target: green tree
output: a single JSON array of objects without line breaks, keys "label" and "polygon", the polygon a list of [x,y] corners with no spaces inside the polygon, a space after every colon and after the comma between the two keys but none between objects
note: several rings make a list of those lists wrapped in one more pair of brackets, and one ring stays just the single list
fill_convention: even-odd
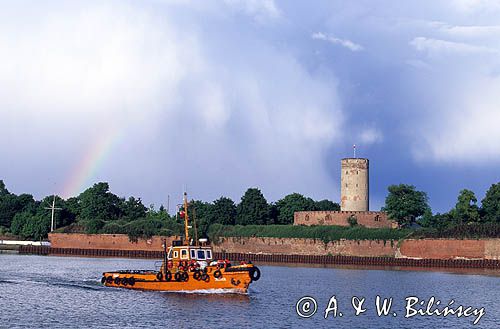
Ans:
[{"label": "green tree", "polygon": [[136,220],[130,222],[124,227],[125,231],[128,235],[131,241],[136,241],[140,238],[145,239],[150,238],[154,235],[158,234],[162,228],[164,223],[158,220],[144,219]]},{"label": "green tree", "polygon": [[17,196],[13,194],[4,194],[0,196],[0,226],[9,227],[11,226],[11,223],[16,213],[21,210],[18,200]]},{"label": "green tree", "polygon": [[63,207],[63,211],[67,212],[67,217],[72,219],[73,221],[80,217],[81,212],[80,199],[77,197],[71,197],[65,201]]},{"label": "green tree", "polygon": [[31,194],[22,194],[18,196],[17,197],[17,201],[18,211],[29,211],[33,213],[37,212],[38,205],[34,198]]},{"label": "green tree", "polygon": [[269,218],[266,224],[268,225],[277,224],[278,222],[279,211],[277,206],[276,203],[271,203],[269,206]]},{"label": "green tree", "polygon": [[500,222],[500,183],[492,184],[488,190],[485,197],[482,201],[482,206],[481,211],[482,209],[483,220],[487,222]]},{"label": "green tree", "polygon": [[76,215],[66,206],[66,202],[63,202],[59,205],[63,208],[60,211],[56,212],[57,219],[56,224],[57,222],[56,226],[57,228],[67,226],[72,224],[77,221],[76,220]]},{"label": "green tree", "polygon": [[165,235],[180,235],[183,231],[184,227],[183,223],[176,222],[174,217],[170,216],[163,205],[160,206],[158,210],[155,210],[154,205],[151,205],[147,212],[146,219],[151,220],[158,221],[164,224],[158,234]]},{"label": "green tree", "polygon": [[277,201],[276,206],[278,210],[278,215],[276,224],[292,224],[294,219],[294,213],[298,211],[310,211],[315,210],[316,203],[310,198],[306,197],[298,193],[292,193]]},{"label": "green tree", "polygon": [[25,211],[16,214],[13,219],[11,229],[12,233],[20,236],[25,239],[41,240],[47,238],[48,233],[50,229],[50,219],[37,214],[33,214],[27,211]]},{"label": "green tree", "polygon": [[453,212],[443,213],[444,214],[438,213],[433,215],[430,208],[425,211],[423,215],[418,222],[422,227],[439,229],[443,229],[453,224],[455,216],[454,217]]},{"label": "green tree", "polygon": [[[194,222],[196,222],[196,227],[198,234],[198,238],[205,237],[209,227],[212,224],[211,221],[214,218],[211,215],[213,204],[209,203],[198,200],[190,200],[188,207],[188,214],[193,226],[192,230],[189,234],[194,237]],[[178,215],[179,223],[183,228],[184,221]],[[182,228],[182,233],[184,232]]]},{"label": "green tree", "polygon": [[3,180],[0,180],[0,197],[6,195],[10,194],[10,193],[7,189]]},{"label": "green tree", "polygon": [[129,197],[128,200],[121,199],[121,211],[126,220],[135,220],[143,218],[145,218],[148,209],[144,206],[140,198],[137,199],[133,197]]},{"label": "green tree", "polygon": [[229,198],[225,197],[221,197],[214,201],[212,206],[209,209],[209,213],[208,215],[210,224],[219,223],[225,225],[234,225],[236,221],[237,208],[233,200]]},{"label": "green tree", "polygon": [[457,222],[460,224],[465,223],[478,222],[480,218],[479,213],[479,208],[477,205],[477,199],[473,191],[466,189],[460,191],[456,205],[454,210],[454,214]]},{"label": "green tree", "polygon": [[106,222],[104,220],[96,218],[92,218],[94,219],[88,219],[82,222],[85,228],[85,232],[88,234],[95,234],[100,233],[101,229],[105,226]]},{"label": "green tree", "polygon": [[401,227],[408,227],[417,219],[425,213],[429,209],[428,200],[426,193],[421,191],[417,191],[414,185],[399,184],[401,185],[392,185],[388,187],[388,195],[385,201],[385,206],[381,209],[387,212],[389,217],[394,220],[396,220]]},{"label": "green tree", "polygon": [[325,199],[320,201],[315,201],[315,209],[313,210],[322,211],[340,211],[340,206],[339,204],[329,200]]},{"label": "green tree", "polygon": [[152,203],[147,211],[146,216],[147,219],[155,219],[164,221],[171,220],[172,220],[171,216],[169,215],[163,205],[160,206],[158,210],[154,210],[156,209]]},{"label": "green tree", "polygon": [[254,224],[259,225],[266,224],[269,219],[270,208],[268,204],[261,191],[257,188],[249,188],[242,197],[240,203],[237,207],[237,211],[236,224],[241,225],[249,225]]},{"label": "green tree", "polygon": [[90,188],[81,193],[79,197],[80,201],[80,215],[83,220],[97,219],[112,220],[117,219],[121,216],[120,199],[115,195],[109,191],[109,184],[105,182],[101,182],[95,184]]},{"label": "green tree", "polygon": [[20,235],[23,230],[24,226],[28,223],[33,215],[33,213],[26,211],[24,211],[16,214],[13,219],[12,222],[10,229],[11,232],[16,235]]},{"label": "green tree", "polygon": [[21,234],[24,238],[30,238],[34,240],[39,240],[46,239],[50,230],[50,217],[42,217],[39,215],[33,215],[27,224],[24,228]]},{"label": "green tree", "polygon": [[[42,218],[48,218],[50,223],[51,217],[51,210],[46,208],[52,207],[53,200],[54,196],[50,195],[43,198],[39,203],[39,205],[36,210],[36,215]],[[64,201],[61,197],[57,196],[55,198],[55,208],[63,208],[60,210],[56,210],[54,213],[55,223],[57,228],[69,225],[72,221],[67,221],[65,217],[63,222],[62,214],[67,215],[65,211],[63,214],[64,208]]]}]

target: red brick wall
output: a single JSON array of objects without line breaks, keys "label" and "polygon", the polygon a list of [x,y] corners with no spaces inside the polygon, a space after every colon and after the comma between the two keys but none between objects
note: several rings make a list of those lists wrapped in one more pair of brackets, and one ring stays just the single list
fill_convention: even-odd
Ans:
[{"label": "red brick wall", "polygon": [[72,234],[52,233],[48,235],[52,247],[59,248],[97,249],[124,250],[153,250],[162,251],[162,239],[167,239],[168,246],[174,238],[172,237],[167,237],[167,238],[155,236],[150,239],[145,240],[141,239],[134,243],[129,240],[128,235],[120,234]]},{"label": "red brick wall", "polygon": [[485,240],[462,240],[440,239],[425,239],[423,240],[407,240],[402,243],[400,249],[401,254],[403,257],[414,258],[448,259],[466,258],[467,259],[480,259],[485,258]]},{"label": "red brick wall", "polygon": [[[290,239],[274,238],[240,237],[221,238],[214,246],[214,251],[220,251],[240,253],[290,254],[307,255],[335,255],[376,257],[377,256],[388,256],[400,258],[454,259],[500,259],[500,239],[474,240],[432,239],[412,240],[405,240],[398,246],[398,242],[367,240],[356,241],[352,240],[344,240],[325,243],[319,240],[288,238]],[[162,237],[154,237],[148,240],[140,240],[136,243],[130,242],[127,235],[115,234],[90,235],[84,234],[67,234],[55,233],[48,236],[54,248],[138,250],[151,250],[162,251]],[[168,245],[175,238],[171,237],[166,239]]]},{"label": "red brick wall", "polygon": [[294,213],[294,225],[328,225],[349,226],[347,219],[352,215],[356,217],[358,224],[371,228],[388,228],[396,226],[394,222],[388,219],[387,214],[383,212],[367,211],[369,212],[347,211],[303,211]]},{"label": "red brick wall", "polygon": [[500,239],[491,239],[489,240],[485,240],[485,258],[487,259],[491,259],[500,260]]},{"label": "red brick wall", "polygon": [[396,251],[396,241],[392,245],[391,242],[365,240],[357,241],[349,240],[335,241],[324,244],[321,240],[293,238],[288,239],[274,238],[236,237],[228,237],[226,238],[221,238],[217,245],[214,246],[214,251],[228,252],[233,253],[253,253],[276,254],[318,255],[329,255],[364,256],[368,257],[373,256],[394,256]]}]

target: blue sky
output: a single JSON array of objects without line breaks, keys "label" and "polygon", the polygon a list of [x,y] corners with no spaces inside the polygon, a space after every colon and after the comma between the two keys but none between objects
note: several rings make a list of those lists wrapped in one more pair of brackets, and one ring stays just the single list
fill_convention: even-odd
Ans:
[{"label": "blue sky", "polygon": [[296,191],[317,199],[339,200],[340,158],[352,155],[352,143],[357,145],[358,155],[371,159],[371,209],[381,208],[389,184],[409,183],[428,193],[433,211],[445,211],[453,206],[460,188],[471,188],[481,200],[487,188],[500,180],[500,13],[499,1],[464,0],[452,1],[179,1],[151,1],[0,1],[0,177],[14,193],[31,192],[38,198],[56,192],[60,194],[88,151],[110,131],[117,134],[83,183],[84,187],[98,181],[109,181],[113,192],[121,196],[136,195],[148,203],[166,203],[167,195],[177,201],[185,185],[192,197],[210,201],[222,195],[238,200],[247,187],[260,187],[270,202]]}]

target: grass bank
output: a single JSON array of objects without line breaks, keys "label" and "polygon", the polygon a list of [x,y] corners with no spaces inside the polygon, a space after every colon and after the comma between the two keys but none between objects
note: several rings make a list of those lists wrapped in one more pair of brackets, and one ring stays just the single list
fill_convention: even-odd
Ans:
[{"label": "grass bank", "polygon": [[208,234],[211,240],[214,241],[221,237],[263,237],[286,238],[303,238],[318,239],[324,242],[337,241],[342,239],[353,240],[398,240],[406,237],[413,232],[409,229],[372,228],[368,228],[360,226],[351,227],[335,226],[304,226],[282,225],[254,225],[242,226],[238,225],[232,226],[227,226],[218,224],[214,224],[210,226]]}]

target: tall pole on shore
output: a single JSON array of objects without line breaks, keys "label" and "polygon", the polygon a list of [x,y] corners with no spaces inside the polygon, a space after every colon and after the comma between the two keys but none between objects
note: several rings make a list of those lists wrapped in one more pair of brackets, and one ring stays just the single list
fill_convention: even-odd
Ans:
[{"label": "tall pole on shore", "polygon": [[169,213],[169,209],[170,199],[170,195],[167,195],[167,213]]},{"label": "tall pole on shore", "polygon": [[56,208],[55,205],[55,200],[56,196],[54,194],[53,199],[52,206],[50,207],[45,207],[45,209],[51,210],[51,232],[55,230],[56,226],[55,219],[55,210],[62,210],[62,208]]}]

